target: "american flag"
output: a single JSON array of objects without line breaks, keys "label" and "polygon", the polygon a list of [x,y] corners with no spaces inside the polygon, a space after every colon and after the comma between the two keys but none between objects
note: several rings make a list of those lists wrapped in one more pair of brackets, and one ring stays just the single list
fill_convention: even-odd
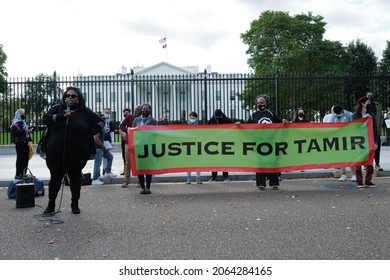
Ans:
[{"label": "american flag", "polygon": [[161,44],[165,44],[166,42],[166,37],[165,37],[159,40],[160,45]]}]

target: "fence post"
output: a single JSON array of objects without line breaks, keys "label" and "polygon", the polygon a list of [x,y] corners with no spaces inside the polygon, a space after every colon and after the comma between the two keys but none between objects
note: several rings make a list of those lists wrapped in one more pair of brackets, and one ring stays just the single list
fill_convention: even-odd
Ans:
[{"label": "fence post", "polygon": [[135,110],[134,101],[134,71],[132,67],[131,69],[131,73],[130,71],[131,77],[131,111],[133,115],[134,113],[134,108]]},{"label": "fence post", "polygon": [[58,97],[57,90],[57,80],[56,71],[54,71],[53,74],[53,86],[54,92],[53,97],[54,95],[55,100],[57,100],[57,95]]},{"label": "fence post", "polygon": [[277,66],[276,68],[275,85],[275,103],[276,103],[275,105],[276,115],[280,116],[279,115],[279,108],[280,110],[279,105],[280,107],[279,100],[279,93],[278,84],[279,80],[278,77],[279,71]]},{"label": "fence post", "polygon": [[203,118],[204,122],[205,123],[207,124],[208,119],[208,115],[207,111],[208,109],[207,94],[207,70],[205,67],[204,72],[204,103],[205,105]]}]

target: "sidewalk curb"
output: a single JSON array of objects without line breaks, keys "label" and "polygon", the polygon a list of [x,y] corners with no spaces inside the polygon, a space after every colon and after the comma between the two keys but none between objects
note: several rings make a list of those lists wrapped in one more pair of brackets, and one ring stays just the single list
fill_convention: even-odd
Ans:
[{"label": "sidewalk curb", "polygon": [[[329,171],[319,172],[301,171],[303,172],[290,172],[282,173],[282,182],[286,180],[318,179],[331,178],[338,179],[334,176],[333,171]],[[180,175],[171,174],[165,175],[154,175],[152,181],[154,183],[185,183],[187,179],[186,176]],[[230,180],[231,182],[250,181],[255,181],[255,173],[251,174],[233,174],[229,175]],[[123,176],[119,176],[111,179],[100,179],[107,185],[115,185],[123,183]],[[377,172],[376,177],[390,177],[390,171],[383,171],[381,172]],[[202,182],[208,184],[208,180],[211,179],[209,175],[205,175],[201,177]],[[10,181],[0,181],[0,187],[8,187]],[[133,175],[130,181],[130,185],[136,183],[136,177]],[[47,186],[50,180],[47,179],[43,179],[44,185]],[[216,183],[223,182],[222,178],[218,178]],[[196,182],[191,182],[194,184]]]}]

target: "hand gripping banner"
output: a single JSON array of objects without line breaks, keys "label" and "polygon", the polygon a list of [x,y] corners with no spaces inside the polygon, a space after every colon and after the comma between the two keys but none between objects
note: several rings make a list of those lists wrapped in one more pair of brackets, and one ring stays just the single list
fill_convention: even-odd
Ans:
[{"label": "hand gripping banner", "polygon": [[132,173],[135,175],[140,174],[158,174],[193,171],[277,172],[324,168],[345,167],[372,164],[374,155],[374,138],[371,118],[365,118],[346,123],[312,123],[270,124],[235,124],[213,125],[166,125],[154,126],[148,125],[128,129],[128,141],[130,153]]}]

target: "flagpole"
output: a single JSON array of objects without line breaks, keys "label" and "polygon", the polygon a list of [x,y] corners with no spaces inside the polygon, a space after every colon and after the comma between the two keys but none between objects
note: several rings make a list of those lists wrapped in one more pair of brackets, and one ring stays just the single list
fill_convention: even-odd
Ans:
[{"label": "flagpole", "polygon": [[165,49],[166,54],[165,52],[166,60],[165,60],[167,63],[167,55],[168,57],[167,50],[167,45],[166,36],[161,39],[159,41],[162,46],[163,49]]},{"label": "flagpole", "polygon": [[167,55],[168,57],[167,50],[167,44],[165,48],[166,54],[166,62],[168,62]]}]

